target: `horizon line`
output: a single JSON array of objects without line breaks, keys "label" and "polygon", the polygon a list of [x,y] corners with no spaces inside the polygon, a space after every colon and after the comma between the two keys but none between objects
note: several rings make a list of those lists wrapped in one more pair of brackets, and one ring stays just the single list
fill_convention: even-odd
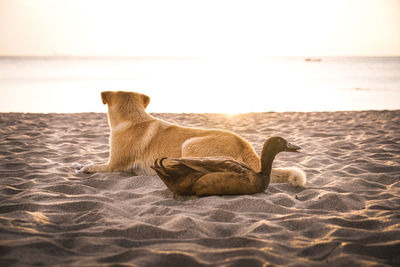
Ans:
[{"label": "horizon line", "polygon": [[190,55],[162,56],[146,56],[124,55],[69,55],[67,54],[51,55],[3,55],[0,54],[0,58],[61,58],[99,58],[126,58],[149,59],[192,59],[209,58],[232,57],[257,58],[272,58],[276,57],[297,58],[323,58],[356,57],[400,57],[400,54],[388,55],[196,55]]}]

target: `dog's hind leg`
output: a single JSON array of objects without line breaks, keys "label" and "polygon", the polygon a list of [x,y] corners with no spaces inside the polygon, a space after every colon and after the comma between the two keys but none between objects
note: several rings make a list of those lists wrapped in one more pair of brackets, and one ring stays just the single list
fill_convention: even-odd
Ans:
[{"label": "dog's hind leg", "polygon": [[197,137],[191,138],[185,141],[182,145],[182,157],[198,157],[221,156],[227,156],[237,158],[234,156],[240,155],[240,152],[235,142],[234,137],[230,136],[218,135],[208,135],[210,136]]}]

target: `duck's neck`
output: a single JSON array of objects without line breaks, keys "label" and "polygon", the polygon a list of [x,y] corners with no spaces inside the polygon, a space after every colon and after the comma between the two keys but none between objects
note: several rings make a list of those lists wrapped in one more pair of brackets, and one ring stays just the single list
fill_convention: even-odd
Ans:
[{"label": "duck's neck", "polygon": [[266,146],[263,150],[261,156],[261,170],[259,174],[264,178],[264,187],[267,188],[269,184],[270,180],[270,176],[273,162],[277,153],[270,148],[271,147]]}]

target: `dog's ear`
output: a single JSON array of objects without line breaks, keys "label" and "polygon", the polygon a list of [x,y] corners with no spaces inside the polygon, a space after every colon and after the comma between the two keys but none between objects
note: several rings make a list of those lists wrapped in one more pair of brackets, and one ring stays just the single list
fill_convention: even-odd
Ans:
[{"label": "dog's ear", "polygon": [[148,105],[150,101],[150,97],[146,95],[142,94],[144,107],[146,108]]},{"label": "dog's ear", "polygon": [[105,91],[101,93],[101,96],[103,104],[109,104],[110,102],[110,98],[109,100],[111,92],[109,91]]}]

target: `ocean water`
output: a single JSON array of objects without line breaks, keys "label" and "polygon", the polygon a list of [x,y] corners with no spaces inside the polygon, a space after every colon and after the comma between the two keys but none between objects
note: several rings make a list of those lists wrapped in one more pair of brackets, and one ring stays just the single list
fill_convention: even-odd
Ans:
[{"label": "ocean water", "polygon": [[323,57],[320,62],[309,62],[300,57],[269,57],[247,58],[240,57],[210,58],[191,57],[183,58],[130,58],[18,57],[0,57],[0,112],[58,112],[107,112],[100,99],[100,92],[106,90],[123,90],[141,92],[151,97],[148,112],[177,112],[234,113],[276,111],[324,111],[400,109],[400,57]]}]

